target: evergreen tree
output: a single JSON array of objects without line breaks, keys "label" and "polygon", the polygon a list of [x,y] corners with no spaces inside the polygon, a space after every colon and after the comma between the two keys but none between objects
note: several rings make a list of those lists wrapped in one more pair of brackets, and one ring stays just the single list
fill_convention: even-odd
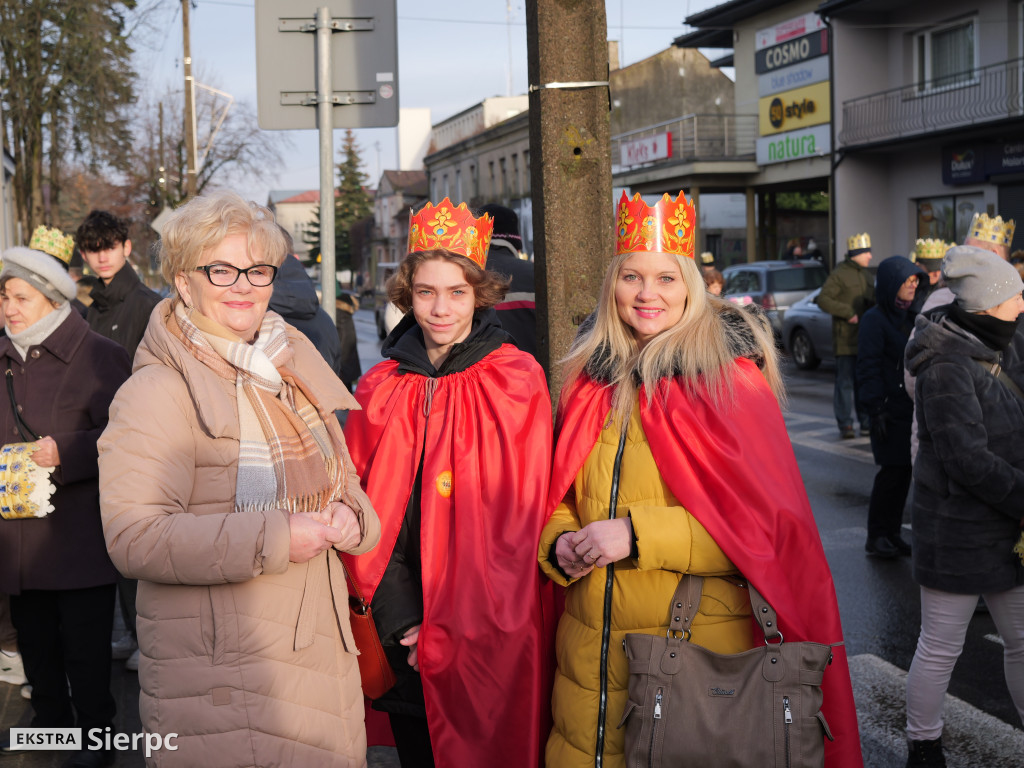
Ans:
[{"label": "evergreen tree", "polygon": [[[320,221],[321,207],[317,206],[313,212],[313,218],[303,236],[303,240],[310,248],[307,258],[304,263],[308,266],[321,263],[321,234]],[[340,231],[336,222],[335,229],[335,247],[336,269],[338,262],[338,255],[341,251],[342,244]]]},{"label": "evergreen tree", "polygon": [[352,267],[351,239],[350,230],[358,222],[373,214],[372,200],[365,187],[368,176],[360,170],[361,160],[360,153],[354,133],[351,129],[345,131],[338,170],[339,187],[335,203],[336,265],[338,270]]}]

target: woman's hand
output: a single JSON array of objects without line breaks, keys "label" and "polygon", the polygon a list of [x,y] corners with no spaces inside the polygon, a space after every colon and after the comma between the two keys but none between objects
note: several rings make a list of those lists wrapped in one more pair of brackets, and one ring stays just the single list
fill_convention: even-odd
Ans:
[{"label": "woman's hand", "polygon": [[408,629],[404,634],[403,638],[399,641],[401,645],[411,647],[408,657],[408,663],[414,670],[419,671],[418,658],[418,639],[421,627],[420,623]]},{"label": "woman's hand", "polygon": [[578,532],[566,536],[572,538],[572,546],[577,560],[591,567],[603,567],[628,557],[632,548],[632,528],[629,518],[619,518],[615,519],[595,521],[585,526]]},{"label": "woman's hand", "polygon": [[324,524],[317,513],[304,512],[289,515],[290,541],[289,558],[291,562],[304,563],[332,547],[343,535],[340,530]]},{"label": "woman's hand", "polygon": [[58,467],[60,463],[59,451],[56,442],[52,437],[45,436],[36,441],[37,449],[32,455],[32,458],[37,465],[44,468],[53,467]]},{"label": "woman's hand", "polygon": [[321,522],[335,529],[341,534],[341,538],[333,544],[334,548],[343,551],[353,549],[358,546],[362,538],[362,534],[358,517],[354,510],[344,503],[336,501],[328,504],[321,513]]},{"label": "woman's hand", "polygon": [[559,536],[555,545],[555,553],[559,568],[568,576],[573,579],[580,578],[588,573],[593,569],[592,565],[583,562],[576,554],[574,550],[573,538],[576,534],[569,532]]}]

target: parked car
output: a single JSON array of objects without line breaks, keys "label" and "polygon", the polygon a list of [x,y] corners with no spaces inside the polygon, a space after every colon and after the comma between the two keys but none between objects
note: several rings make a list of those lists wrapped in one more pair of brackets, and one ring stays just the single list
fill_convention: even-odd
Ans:
[{"label": "parked car", "polygon": [[730,266],[723,270],[725,285],[722,297],[740,305],[757,304],[766,312],[778,339],[782,340],[782,322],[787,312],[793,304],[823,285],[828,273],[823,264],[814,260],[778,260],[754,262]]},{"label": "parked car", "polygon": [[814,291],[790,307],[785,316],[782,326],[782,338],[784,346],[798,368],[805,370],[812,370],[818,367],[823,360],[831,360],[833,356],[832,325],[832,316],[822,310],[816,302],[820,289]]}]

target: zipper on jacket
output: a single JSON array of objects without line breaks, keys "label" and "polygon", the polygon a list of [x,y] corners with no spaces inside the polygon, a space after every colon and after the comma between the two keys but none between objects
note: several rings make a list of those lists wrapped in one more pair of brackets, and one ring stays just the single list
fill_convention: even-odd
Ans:
[{"label": "zipper on jacket", "polygon": [[648,768],[655,768],[654,749],[658,720],[662,719],[662,712],[663,688],[658,688],[656,694],[651,731],[648,755]]},{"label": "zipper on jacket", "polygon": [[[609,563],[606,569],[606,579],[603,612],[603,619],[600,664],[600,687],[595,760],[595,768],[602,768],[607,708],[608,664],[612,599],[614,578],[614,563]],[[610,497],[609,519],[616,519],[620,469],[629,424],[623,426],[613,467]]]},{"label": "zipper on jacket", "polygon": [[790,726],[793,722],[793,717],[790,705],[790,699],[787,695],[783,697],[784,723],[785,764],[790,767],[792,763],[791,756],[791,745]]}]

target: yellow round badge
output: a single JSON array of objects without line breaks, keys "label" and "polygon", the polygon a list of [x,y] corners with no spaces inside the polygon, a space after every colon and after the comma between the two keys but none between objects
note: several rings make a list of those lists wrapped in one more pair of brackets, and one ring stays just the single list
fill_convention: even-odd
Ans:
[{"label": "yellow round badge", "polygon": [[452,492],[452,473],[446,469],[438,475],[436,479],[436,488],[438,493],[445,498],[449,498]]}]

